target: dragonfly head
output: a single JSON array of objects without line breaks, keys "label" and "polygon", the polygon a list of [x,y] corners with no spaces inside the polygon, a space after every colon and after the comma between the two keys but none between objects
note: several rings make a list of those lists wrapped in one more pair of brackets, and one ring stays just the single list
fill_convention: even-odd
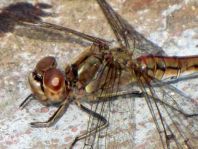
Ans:
[{"label": "dragonfly head", "polygon": [[47,56],[49,57],[45,57],[38,62],[36,66],[34,71],[30,73],[30,74],[28,78],[31,89],[34,96],[42,103],[46,105],[54,104],[59,103],[66,99],[69,93],[69,89],[65,83],[65,77],[63,73],[58,69],[55,67],[57,66],[55,58],[53,57]]}]

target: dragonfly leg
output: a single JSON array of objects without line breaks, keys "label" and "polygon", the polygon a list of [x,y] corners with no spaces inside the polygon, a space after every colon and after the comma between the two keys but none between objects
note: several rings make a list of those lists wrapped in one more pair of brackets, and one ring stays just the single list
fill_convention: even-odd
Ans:
[{"label": "dragonfly leg", "polygon": [[55,124],[65,112],[68,106],[70,101],[69,100],[65,100],[54,113],[47,121],[43,122],[32,122],[29,124],[33,127],[49,127]]},{"label": "dragonfly leg", "polygon": [[[111,98],[116,97],[130,95],[132,95],[134,97],[144,97],[145,95],[144,93],[136,90],[132,91],[127,92],[129,91],[124,91],[112,93],[107,93],[100,95],[99,94],[96,98],[100,100],[104,99],[103,98],[105,99],[109,97],[113,97]],[[181,110],[174,107],[162,100],[158,98],[155,98],[151,96],[153,98],[155,99],[153,100],[157,100],[156,101],[161,103],[176,111],[180,113],[186,117],[191,117],[198,116],[198,113],[188,114]]]},{"label": "dragonfly leg", "polygon": [[132,95],[134,97],[144,97],[144,93],[136,90],[132,90],[134,91],[124,91],[109,93],[107,93],[100,95],[97,96],[98,99],[102,99],[105,98],[103,99],[110,97],[117,97],[121,96]]},{"label": "dragonfly leg", "polygon": [[76,142],[89,136],[97,132],[102,130],[103,129],[108,126],[109,123],[108,122],[106,119],[106,118],[99,114],[89,109],[78,102],[76,102],[76,103],[80,109],[81,109],[87,113],[91,115],[101,121],[102,123],[99,127],[91,129],[91,130],[86,132],[83,134],[76,137],[72,143],[70,147],[70,149],[74,148],[73,147],[76,143]]},{"label": "dragonfly leg", "polygon": [[33,96],[35,95],[31,94],[27,96],[24,101],[20,104],[19,108],[22,109],[31,101],[32,97],[35,97]]}]

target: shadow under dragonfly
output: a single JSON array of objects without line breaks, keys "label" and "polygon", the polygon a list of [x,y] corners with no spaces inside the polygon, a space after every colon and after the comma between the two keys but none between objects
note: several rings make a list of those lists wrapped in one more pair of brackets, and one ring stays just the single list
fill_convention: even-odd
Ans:
[{"label": "shadow under dragonfly", "polygon": [[52,7],[51,5],[43,3],[38,3],[35,5],[33,5],[29,3],[24,2],[20,2],[18,3],[12,4],[2,9],[1,8],[0,18],[1,22],[0,23],[0,33],[3,34],[1,33],[13,32],[15,27],[18,23],[18,20],[24,21],[28,21],[33,22],[40,21],[42,16],[43,17],[51,16],[53,15],[42,10],[43,9],[48,9]]},{"label": "shadow under dragonfly", "polygon": [[18,36],[24,36],[31,39],[39,40],[47,42],[69,42],[73,43],[74,42],[83,46],[87,46],[88,43],[84,41],[78,37],[74,36],[72,36],[68,32],[68,34],[61,32],[57,30],[53,30],[49,28],[44,28],[34,25],[23,24],[23,22],[31,22],[31,24],[35,24],[39,22],[42,22],[42,17],[53,17],[56,15],[54,14],[49,12],[45,12],[45,9],[49,9],[53,7],[52,6],[46,3],[38,3],[34,5],[30,3],[24,2],[20,2],[12,4],[8,6],[1,9],[0,18],[1,22],[0,23],[0,37],[5,35],[7,33],[13,33]]}]

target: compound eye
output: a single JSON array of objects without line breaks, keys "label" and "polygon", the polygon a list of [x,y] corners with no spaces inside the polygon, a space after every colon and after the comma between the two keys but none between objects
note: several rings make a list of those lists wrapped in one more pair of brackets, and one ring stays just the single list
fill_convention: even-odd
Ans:
[{"label": "compound eye", "polygon": [[44,74],[43,81],[45,90],[46,89],[48,89],[55,92],[58,91],[64,87],[65,87],[65,79],[63,73],[59,70],[55,68],[51,68],[47,70]]},{"label": "compound eye", "polygon": [[51,68],[56,68],[57,64],[55,58],[51,56],[49,56],[42,58],[37,64],[35,70],[35,72],[42,76],[43,76],[44,72],[45,72]]},{"label": "compound eye", "polygon": [[48,99],[48,103],[52,104],[56,103],[60,103],[68,97],[69,91],[67,87],[66,87],[64,74],[59,70],[55,68],[52,68],[48,70],[44,73],[43,80],[44,93]]}]

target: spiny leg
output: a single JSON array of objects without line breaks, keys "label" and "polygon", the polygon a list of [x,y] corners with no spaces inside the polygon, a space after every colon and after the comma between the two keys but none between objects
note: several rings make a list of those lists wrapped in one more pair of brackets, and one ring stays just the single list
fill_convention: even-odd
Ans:
[{"label": "spiny leg", "polygon": [[65,100],[54,113],[47,121],[43,122],[32,122],[29,124],[33,127],[49,127],[55,124],[60,118],[61,117],[62,117],[66,110],[70,102],[69,100]]},{"label": "spiny leg", "polygon": [[[146,95],[142,92],[138,91],[134,90],[135,91],[126,92],[124,91],[112,93],[108,93],[104,95],[97,96],[97,97],[99,101],[104,99],[105,101],[105,98],[112,97],[117,97],[121,96],[132,95],[134,97],[143,97]],[[152,98],[158,102],[159,102],[178,112],[187,117],[191,117],[198,116],[198,113],[192,114],[188,114],[183,111],[180,110],[172,106],[159,98],[154,97],[150,95],[147,95],[151,98]]]},{"label": "spiny leg", "polygon": [[122,91],[110,93],[106,93],[101,95],[96,96],[99,100],[99,101],[104,99],[104,100],[109,97],[113,98],[114,97],[124,96],[128,95],[132,95],[134,97],[144,97],[144,93],[136,90],[131,91],[127,92],[129,91]]},{"label": "spiny leg", "polygon": [[30,98],[35,96],[33,94],[29,94],[31,95],[28,95],[25,99],[19,106],[20,109],[23,109],[26,105],[27,107],[27,105],[31,100],[33,98]]},{"label": "spiny leg", "polygon": [[94,128],[89,131],[88,131],[83,134],[76,137],[72,143],[70,147],[70,149],[74,148],[73,147],[76,143],[76,142],[89,136],[103,129],[108,126],[109,123],[108,122],[104,117],[97,113],[91,110],[79,103],[76,103],[80,109],[81,109],[87,113],[91,115],[99,120],[103,122],[100,126],[97,126],[100,128]]},{"label": "spiny leg", "polygon": [[[134,97],[144,97],[145,95],[145,93],[135,90],[133,91],[128,91],[130,92],[124,91],[112,93],[108,93],[103,95],[98,95],[97,97],[99,101],[102,100],[104,100],[109,97],[117,97],[121,96],[132,95]],[[158,102],[159,102],[178,112],[185,116],[186,117],[191,117],[198,116],[198,113],[190,114],[188,114],[183,111],[176,108],[172,106],[168,103],[167,103],[159,98],[154,97],[150,95],[146,95],[149,96],[151,98],[152,98]]]}]

